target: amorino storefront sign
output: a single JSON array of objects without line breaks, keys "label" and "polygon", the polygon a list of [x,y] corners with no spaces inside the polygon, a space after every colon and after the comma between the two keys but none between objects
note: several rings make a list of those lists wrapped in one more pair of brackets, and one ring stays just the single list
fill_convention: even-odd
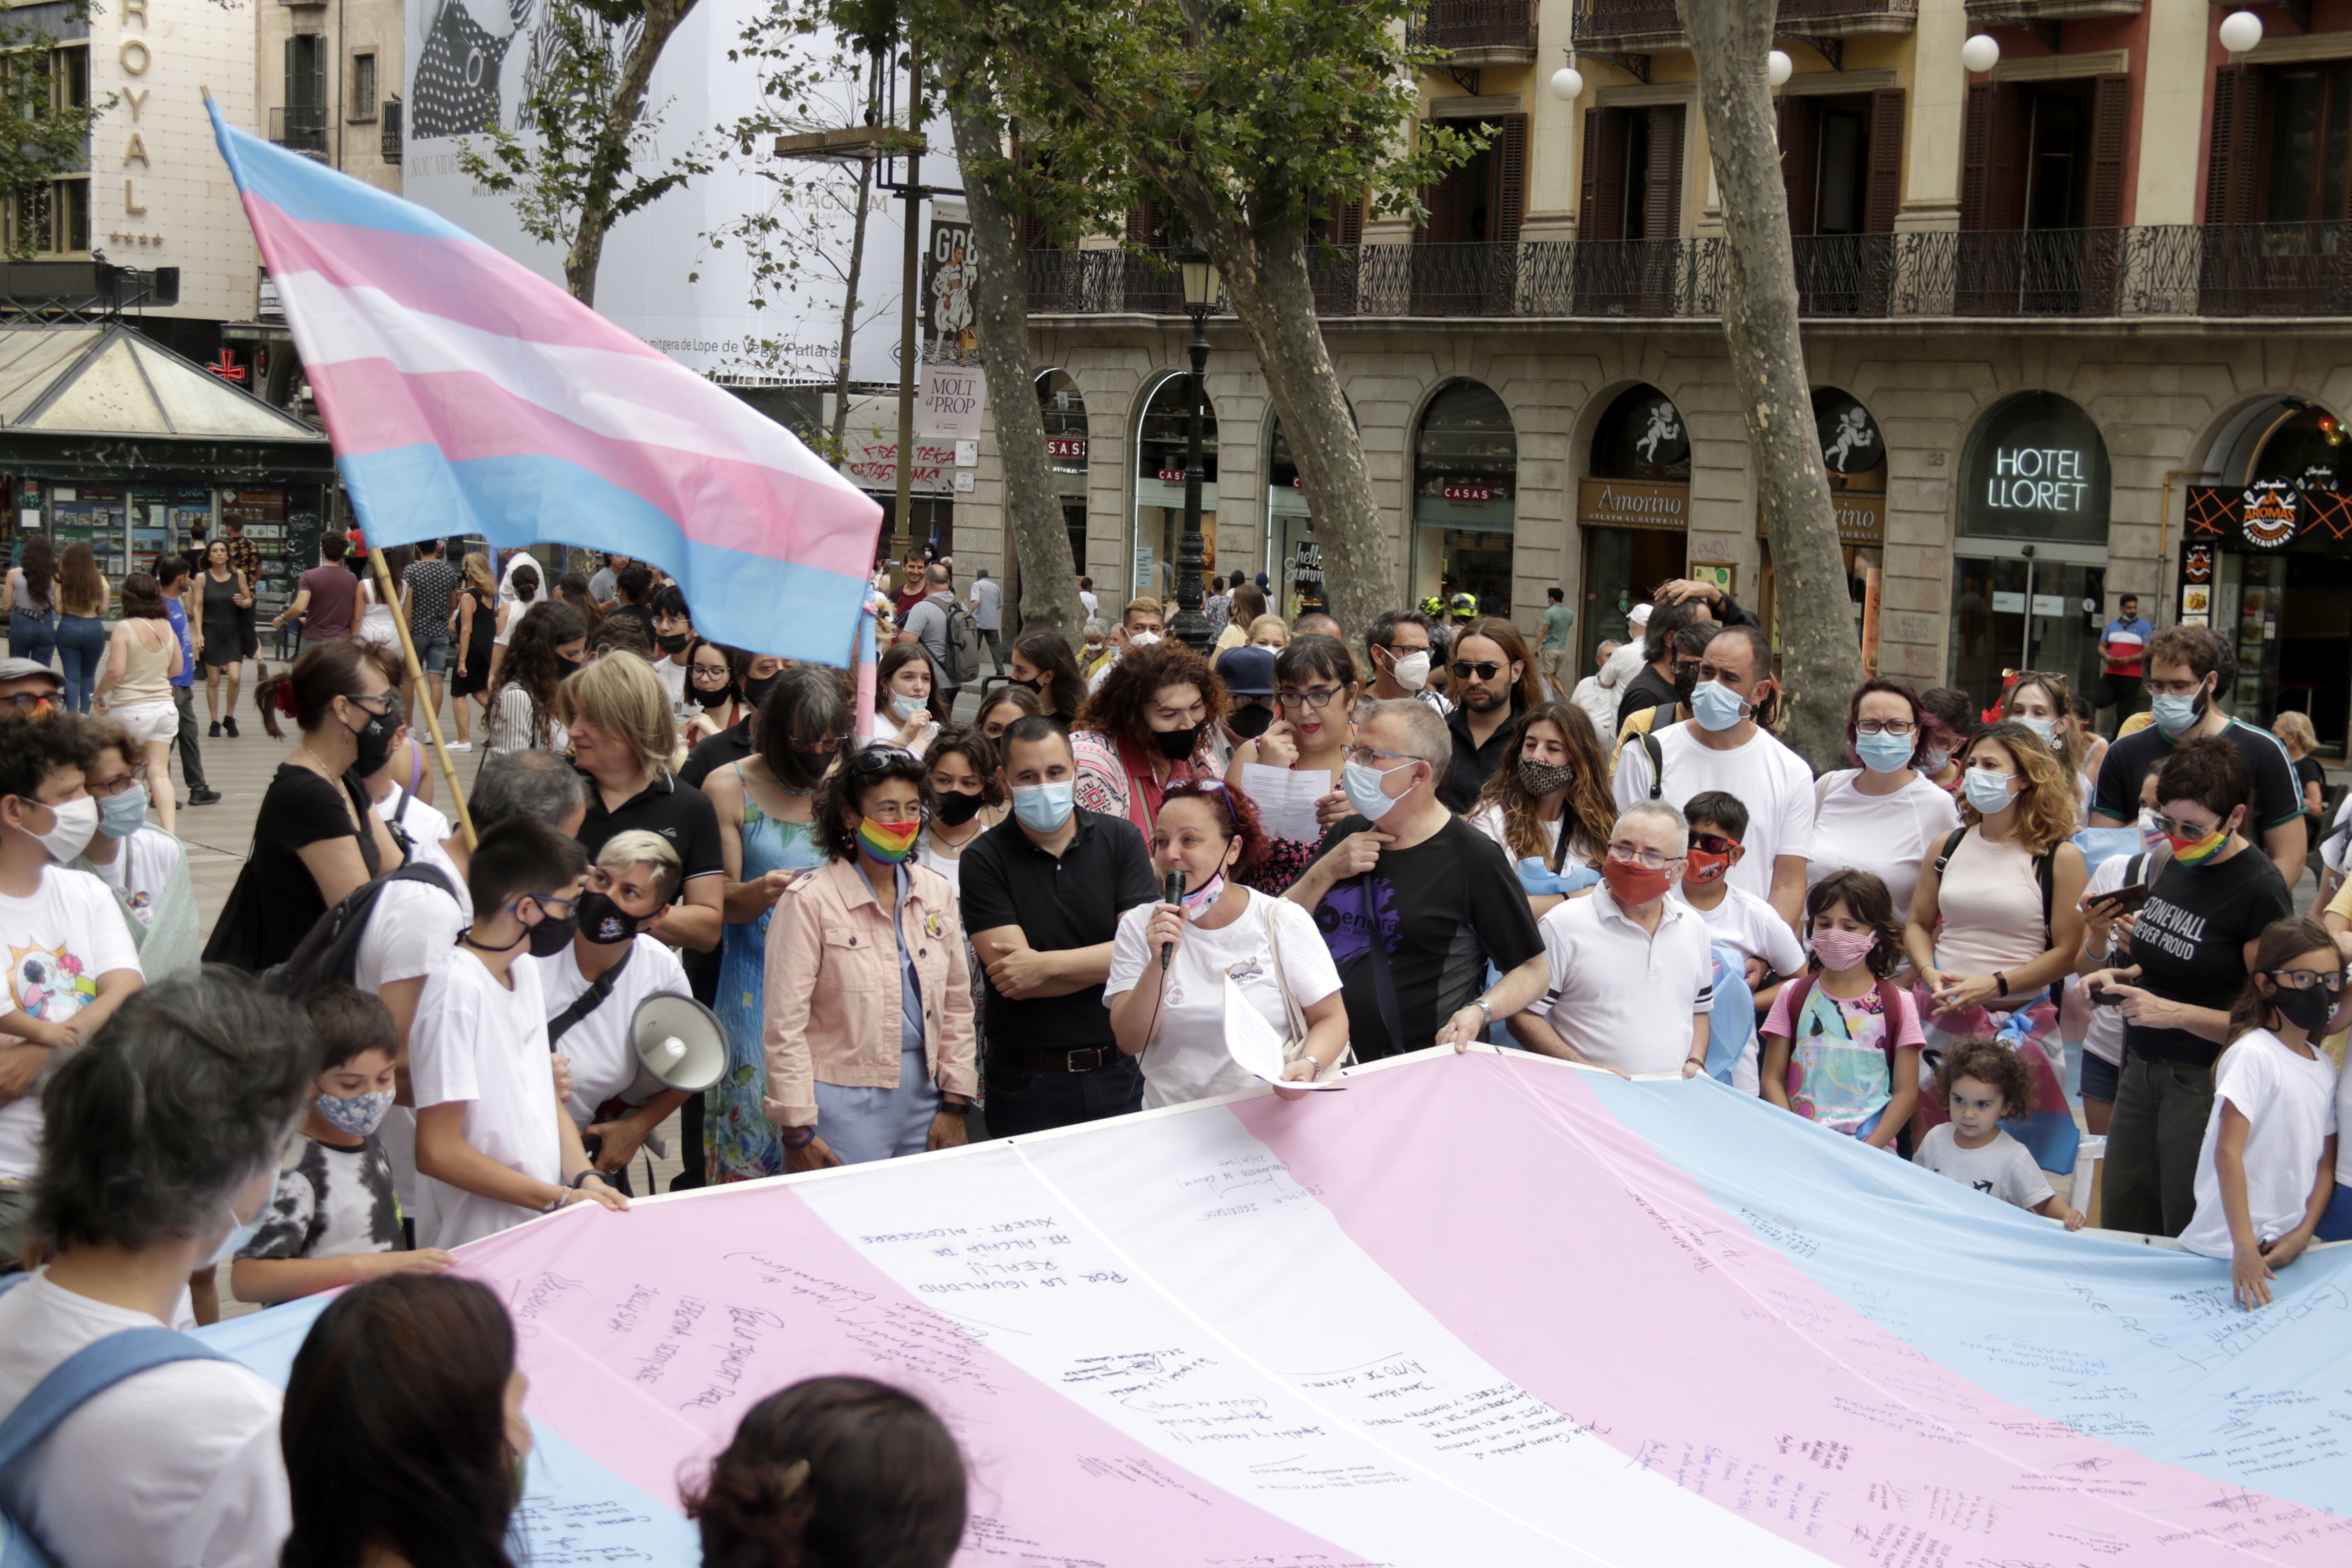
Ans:
[{"label": "amorino storefront sign", "polygon": [[1581,526],[1686,531],[1689,519],[1689,486],[1685,483],[1609,479],[1587,479],[1580,481],[1578,520]]}]

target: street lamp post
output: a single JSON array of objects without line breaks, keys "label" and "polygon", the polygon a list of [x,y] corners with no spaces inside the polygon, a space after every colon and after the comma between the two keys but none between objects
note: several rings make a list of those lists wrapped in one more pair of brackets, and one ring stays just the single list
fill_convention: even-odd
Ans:
[{"label": "street lamp post", "polygon": [[1177,562],[1177,612],[1169,629],[1176,638],[1205,655],[1212,638],[1203,605],[1202,486],[1205,479],[1202,448],[1202,410],[1205,401],[1205,370],[1210,346],[1205,334],[1205,317],[1217,302],[1221,288],[1219,269],[1196,244],[1180,255],[1179,263],[1185,305],[1192,324],[1192,338],[1188,348],[1191,369],[1185,479],[1185,510]]}]

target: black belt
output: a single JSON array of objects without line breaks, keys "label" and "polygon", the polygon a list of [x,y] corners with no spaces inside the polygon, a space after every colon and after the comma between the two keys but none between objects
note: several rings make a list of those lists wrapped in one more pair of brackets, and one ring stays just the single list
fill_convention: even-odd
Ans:
[{"label": "black belt", "polygon": [[1063,1050],[1007,1049],[992,1046],[987,1053],[988,1060],[1041,1071],[1088,1072],[1120,1060],[1123,1054],[1116,1045]]}]

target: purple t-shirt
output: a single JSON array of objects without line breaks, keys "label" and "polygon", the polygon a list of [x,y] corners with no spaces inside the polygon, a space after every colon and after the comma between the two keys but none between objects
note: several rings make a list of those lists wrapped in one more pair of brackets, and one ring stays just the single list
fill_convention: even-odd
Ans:
[{"label": "purple t-shirt", "polygon": [[328,562],[304,571],[298,579],[297,589],[310,594],[302,631],[305,640],[344,637],[352,635],[359,579],[344,565]]}]

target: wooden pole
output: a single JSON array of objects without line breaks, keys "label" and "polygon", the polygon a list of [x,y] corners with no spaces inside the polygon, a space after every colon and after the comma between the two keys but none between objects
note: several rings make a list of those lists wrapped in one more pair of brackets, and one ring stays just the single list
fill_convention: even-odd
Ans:
[{"label": "wooden pole", "polygon": [[443,739],[436,709],[432,701],[431,690],[415,649],[406,616],[400,611],[398,591],[391,577],[382,547],[371,539],[369,552],[380,603],[391,606],[412,689],[425,697],[425,720],[431,745],[450,790],[455,815],[469,851],[477,847],[478,839],[463,790]]}]

